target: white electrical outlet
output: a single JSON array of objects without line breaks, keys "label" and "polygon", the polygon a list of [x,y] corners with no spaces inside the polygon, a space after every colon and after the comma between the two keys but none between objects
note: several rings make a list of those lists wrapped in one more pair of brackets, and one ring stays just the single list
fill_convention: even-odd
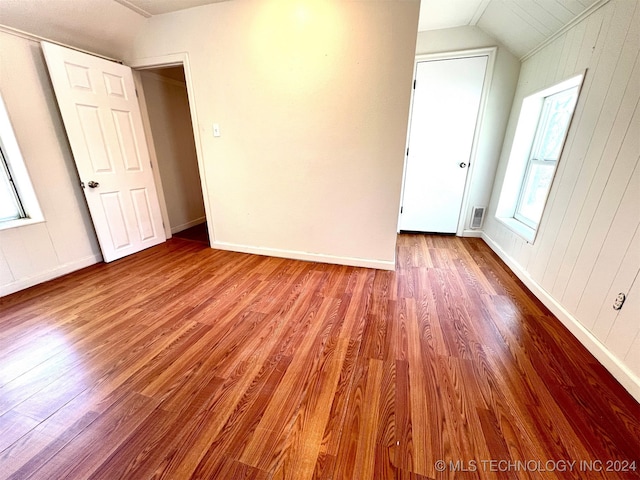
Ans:
[{"label": "white electrical outlet", "polygon": [[213,125],[213,133],[214,137],[221,137],[220,130],[219,124],[215,123]]}]

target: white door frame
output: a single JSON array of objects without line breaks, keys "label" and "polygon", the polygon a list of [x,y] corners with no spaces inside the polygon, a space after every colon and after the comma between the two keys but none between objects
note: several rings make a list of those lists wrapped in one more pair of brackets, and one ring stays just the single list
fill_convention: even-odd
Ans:
[{"label": "white door frame", "polygon": [[[465,236],[465,226],[470,220],[471,211],[468,197],[474,174],[478,144],[484,118],[485,108],[490,90],[497,51],[497,47],[488,47],[484,48],[415,55],[413,78],[416,79],[418,63],[426,61],[455,59],[471,57],[487,56],[487,64],[478,112],[478,119],[475,128],[463,196],[456,234],[458,236]],[[408,157],[406,153],[408,148],[411,130],[411,121],[414,101],[415,89],[412,87],[404,161],[400,205],[401,209],[403,201]],[[397,232],[400,233],[400,217],[401,213],[399,209],[398,216]],[[477,236],[478,231],[471,231],[468,236]]]},{"label": "white door frame", "polygon": [[139,71],[165,67],[182,66],[184,70],[186,87],[197,159],[198,168],[204,205],[210,244],[214,242],[213,222],[207,195],[207,189],[201,141],[193,86],[188,53],[183,52],[153,57],[147,57],[133,60],[127,63],[133,70],[135,83],[138,90],[141,112],[149,144],[149,150],[158,192],[167,238],[172,238],[171,230],[165,198],[160,177],[158,162],[152,135],[147,107]]}]

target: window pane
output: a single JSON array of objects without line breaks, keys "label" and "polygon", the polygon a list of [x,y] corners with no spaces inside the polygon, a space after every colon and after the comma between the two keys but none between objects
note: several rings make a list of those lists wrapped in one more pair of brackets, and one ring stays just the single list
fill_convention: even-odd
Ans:
[{"label": "window pane", "polygon": [[11,186],[3,169],[0,169],[0,222],[20,218],[21,216],[19,208]]},{"label": "window pane", "polygon": [[536,151],[532,154],[533,158],[540,160],[553,161],[557,161],[560,155],[566,131],[572,116],[579,88],[575,87],[550,96],[545,99],[542,116],[538,129],[538,137],[536,140]]},{"label": "window pane", "polygon": [[521,199],[516,213],[525,219],[529,221],[530,226],[534,226],[538,224],[541,218],[545,203],[546,197],[552,181],[556,163],[538,162],[532,162],[526,176],[523,187]]},{"label": "window pane", "polygon": [[14,191],[9,179],[1,149],[0,151],[0,222],[17,219],[22,217],[20,208]]}]

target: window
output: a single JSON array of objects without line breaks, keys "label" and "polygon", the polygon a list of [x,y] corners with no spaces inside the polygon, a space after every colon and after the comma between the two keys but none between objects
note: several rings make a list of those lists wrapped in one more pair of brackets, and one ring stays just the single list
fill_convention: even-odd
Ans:
[{"label": "window", "polygon": [[522,183],[514,217],[532,228],[536,228],[540,221],[550,187],[576,101],[578,92],[577,86],[567,90],[545,97],[535,136]]},{"label": "window", "polygon": [[7,163],[3,149],[0,144],[0,222],[25,218],[25,213]]},{"label": "window", "polygon": [[580,88],[584,75],[579,75],[568,80],[525,98],[522,107],[516,130],[498,206],[496,217],[511,229],[531,243],[534,241],[544,210],[577,101]]},{"label": "window", "polygon": [[21,226],[33,223],[44,221],[43,217],[32,186],[11,124],[2,98],[0,95],[0,230]]}]

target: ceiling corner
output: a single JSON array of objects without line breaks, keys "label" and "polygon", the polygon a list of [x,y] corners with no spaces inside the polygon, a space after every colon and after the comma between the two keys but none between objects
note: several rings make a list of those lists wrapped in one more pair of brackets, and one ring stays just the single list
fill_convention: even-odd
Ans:
[{"label": "ceiling corner", "polygon": [[470,26],[475,26],[478,22],[484,13],[491,0],[482,0],[482,1],[478,6],[475,13],[474,14],[469,23]]},{"label": "ceiling corner", "polygon": [[148,18],[152,17],[152,14],[141,8],[133,4],[127,0],[113,0],[116,2],[120,4],[146,18]]}]

